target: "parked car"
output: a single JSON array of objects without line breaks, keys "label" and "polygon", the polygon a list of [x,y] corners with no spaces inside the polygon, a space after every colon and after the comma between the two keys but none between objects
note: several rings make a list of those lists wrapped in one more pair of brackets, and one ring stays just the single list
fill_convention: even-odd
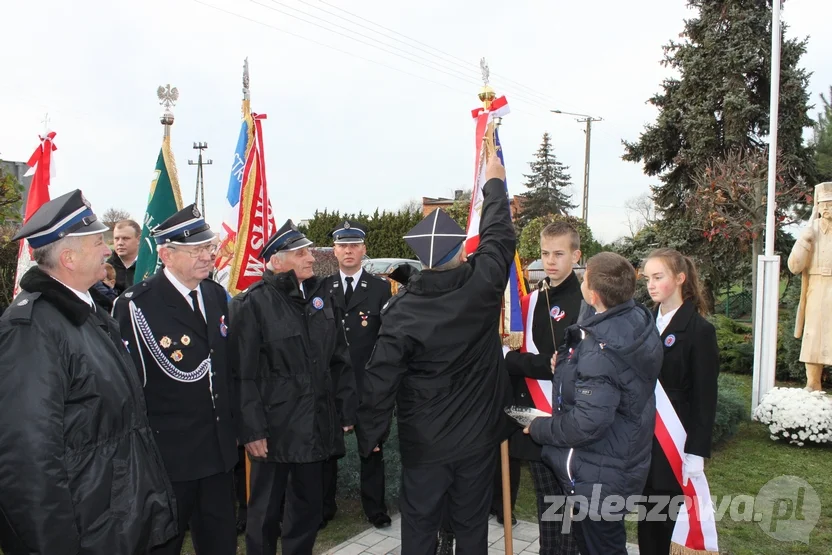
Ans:
[{"label": "parked car", "polygon": [[[525,271],[527,279],[531,288],[536,288],[538,283],[546,277],[542,261],[543,260],[539,259],[534,261],[527,266]],[[585,267],[574,263],[573,268],[578,278],[582,280],[585,269]]]},{"label": "parked car", "polygon": [[407,264],[420,271],[422,270],[422,264],[417,260],[397,258],[376,258],[365,260],[362,265],[365,270],[371,273],[381,276],[387,276],[395,270],[395,269],[403,264]]}]

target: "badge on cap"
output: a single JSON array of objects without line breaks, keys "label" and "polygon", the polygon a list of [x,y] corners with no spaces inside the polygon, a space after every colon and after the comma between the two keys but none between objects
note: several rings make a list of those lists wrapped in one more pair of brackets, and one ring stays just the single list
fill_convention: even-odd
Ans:
[{"label": "badge on cap", "polygon": [[160,344],[162,348],[166,349],[170,347],[172,343],[171,339],[167,336],[163,336],[160,341]]},{"label": "badge on cap", "polygon": [[667,347],[672,347],[675,343],[676,339],[675,335],[671,334],[666,337],[664,344]]},{"label": "badge on cap", "polygon": [[222,315],[220,321],[220,332],[222,336],[223,337],[227,337],[228,333],[228,328],[226,324],[225,323],[225,315]]},{"label": "badge on cap", "polygon": [[349,222],[347,221],[345,221],[344,224],[344,228],[346,229],[350,229],[351,226]]},{"label": "badge on cap", "polygon": [[318,310],[322,309],[324,305],[323,299],[319,297],[315,297],[312,302],[313,307]]},{"label": "badge on cap", "polygon": [[186,346],[190,345],[191,341],[190,337],[187,335],[183,335],[180,340],[180,341],[182,345]]},{"label": "badge on cap", "polygon": [[195,218],[199,218],[201,216],[199,210],[197,209],[195,205],[194,206],[192,210],[192,213]]},{"label": "badge on cap", "polygon": [[183,359],[183,355],[181,351],[180,350],[176,350],[171,354],[171,358],[173,361],[178,362],[182,360]]}]

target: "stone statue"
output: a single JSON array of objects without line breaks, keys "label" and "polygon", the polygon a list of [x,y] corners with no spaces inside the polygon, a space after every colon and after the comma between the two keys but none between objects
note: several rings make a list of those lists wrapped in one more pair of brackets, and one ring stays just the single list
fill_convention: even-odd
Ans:
[{"label": "stone statue", "polygon": [[801,232],[788,259],[789,270],[794,274],[802,273],[802,284],[800,302],[798,309],[794,336],[802,339],[799,361],[805,363],[807,376],[807,390],[816,391],[821,389],[821,379],[824,366],[832,366],[832,319],[830,309],[832,305],[832,182],[824,182],[815,187],[814,206],[808,227]]}]

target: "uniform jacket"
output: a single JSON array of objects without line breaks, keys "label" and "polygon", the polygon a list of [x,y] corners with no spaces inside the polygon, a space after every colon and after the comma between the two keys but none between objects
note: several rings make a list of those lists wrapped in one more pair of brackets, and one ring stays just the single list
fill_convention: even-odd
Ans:
[{"label": "uniform jacket", "polygon": [[330,281],[315,277],[304,281],[305,296],[300,292],[294,272],[275,274],[267,271],[262,280],[232,299],[230,306],[235,327],[231,332],[232,344],[238,359],[238,387],[241,411],[238,434],[241,444],[267,438],[268,461],[286,463],[318,462],[344,453],[343,426],[354,425],[357,400],[355,382],[343,329],[336,317],[334,297],[329,293]]},{"label": "uniform jacket", "polygon": [[542,455],[544,462],[551,467],[568,495],[582,495],[590,500],[594,484],[601,484],[600,499],[612,495],[628,496],[642,494],[649,469],[656,414],[655,387],[662,363],[662,348],[652,315],[645,307],[630,300],[568,328],[566,336],[567,356],[559,357],[553,380],[554,412],[552,417],[535,419],[530,428],[532,438],[543,446]]},{"label": "uniform jacket", "polygon": [[22,292],[0,319],[0,518],[0,545],[5,555],[145,555],[151,546],[162,544],[177,534],[176,507],[173,492],[146,416],[146,408],[136,370],[120,338],[116,322],[102,310],[92,312],[89,305],[37,267],[32,269],[21,279]]},{"label": "uniform jacket", "polygon": [[[719,357],[715,327],[697,312],[692,302],[685,301],[673,317],[661,336],[664,354],[661,372],[659,379],[687,433],[685,453],[706,457],[710,457],[711,452],[712,434],[716,411],[718,388]],[[658,442],[654,436],[650,474],[647,485],[655,490],[664,491],[678,491],[680,487]]]},{"label": "uniform jacket", "polygon": [[511,222],[504,183],[497,178],[485,184],[479,247],[468,262],[452,270],[418,272],[410,277],[405,291],[392,298],[382,316],[382,327],[373,353],[366,367],[357,428],[360,454],[366,457],[387,435],[393,410],[397,403],[400,448],[403,465],[442,464],[472,456],[478,451],[495,447],[506,422],[504,408],[510,401],[510,392],[501,349],[498,324],[510,263],[515,253],[515,233]]},{"label": "uniform jacket", "polygon": [[228,336],[230,326],[225,289],[213,281],[203,280],[200,285],[207,318],[195,313],[188,302],[169,280],[162,270],[129,289],[115,302],[113,313],[119,324],[121,334],[142,380],[151,425],[172,481],[190,481],[229,471],[237,463],[235,413],[237,412]]},{"label": "uniform jacket", "polygon": [[135,272],[136,265],[135,260],[131,268],[126,268],[123,262],[117,253],[113,252],[111,257],[106,261],[112,265],[116,273],[116,281],[114,289],[119,294],[123,293],[134,284]]},{"label": "uniform jacket", "polygon": [[388,282],[363,270],[358,282],[353,284],[354,289],[349,305],[346,304],[340,272],[334,274],[326,280],[325,285],[329,287],[329,292],[335,302],[336,316],[343,325],[349,345],[350,358],[355,378],[358,395],[361,393],[364,370],[373,348],[381,326],[381,309],[391,297],[391,286]]},{"label": "uniform jacket", "polygon": [[[533,292],[538,295],[532,320],[532,338],[540,354],[511,351],[506,354],[506,367],[511,378],[511,383],[514,394],[514,404],[518,406],[535,407],[525,379],[547,380],[551,383],[552,375],[550,363],[552,356],[563,343],[566,329],[578,321],[582,301],[581,284],[573,271],[561,284],[548,290],[548,304],[546,291]],[[519,429],[510,438],[510,455],[518,459],[541,461],[541,447]]]}]

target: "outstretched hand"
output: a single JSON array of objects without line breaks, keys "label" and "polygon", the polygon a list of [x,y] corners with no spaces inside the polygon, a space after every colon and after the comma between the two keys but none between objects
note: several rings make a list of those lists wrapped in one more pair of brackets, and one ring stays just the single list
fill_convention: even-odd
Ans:
[{"label": "outstretched hand", "polygon": [[496,152],[490,154],[486,148],[487,155],[485,176],[487,181],[494,178],[501,179],[504,183],[506,179],[506,173],[505,168]]}]

